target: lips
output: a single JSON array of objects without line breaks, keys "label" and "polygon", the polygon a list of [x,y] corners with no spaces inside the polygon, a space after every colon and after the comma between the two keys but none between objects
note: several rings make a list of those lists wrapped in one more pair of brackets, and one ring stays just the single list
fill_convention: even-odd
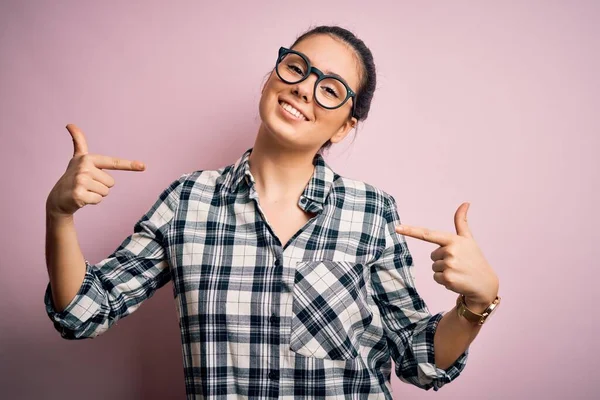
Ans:
[{"label": "lips", "polygon": [[296,117],[300,120],[308,121],[309,119],[300,109],[291,103],[282,99],[279,99],[278,103],[282,108],[292,116]]}]

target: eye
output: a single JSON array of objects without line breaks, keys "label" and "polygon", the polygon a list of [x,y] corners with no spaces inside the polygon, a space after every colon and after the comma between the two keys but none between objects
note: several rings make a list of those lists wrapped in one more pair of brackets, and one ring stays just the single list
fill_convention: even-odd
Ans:
[{"label": "eye", "polygon": [[327,95],[332,96],[336,98],[339,98],[339,95],[335,89],[335,88],[328,86],[322,86],[322,88],[326,93]]},{"label": "eye", "polygon": [[291,64],[288,64],[288,68],[295,73],[299,75],[304,75],[304,72],[299,66]]}]

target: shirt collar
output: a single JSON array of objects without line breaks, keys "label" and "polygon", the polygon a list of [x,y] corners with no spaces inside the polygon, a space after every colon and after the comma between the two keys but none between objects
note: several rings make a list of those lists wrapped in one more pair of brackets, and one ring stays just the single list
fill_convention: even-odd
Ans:
[{"label": "shirt collar", "polygon": [[[313,175],[304,190],[299,200],[299,204],[308,211],[316,210],[320,210],[326,199],[335,178],[336,174],[328,165],[321,154],[317,153],[312,161],[315,167]],[[250,148],[244,152],[242,156],[234,163],[224,184],[232,194],[239,189],[240,185],[245,184],[249,186],[250,182],[254,183],[250,170],[248,160],[253,148]]]}]

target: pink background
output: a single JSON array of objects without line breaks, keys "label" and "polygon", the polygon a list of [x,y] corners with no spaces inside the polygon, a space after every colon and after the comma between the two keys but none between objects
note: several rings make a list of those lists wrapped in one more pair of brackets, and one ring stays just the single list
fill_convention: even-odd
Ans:
[{"label": "pink background", "polygon": [[[273,67],[279,45],[288,45],[310,25],[339,24],[352,30],[372,49],[380,75],[371,113],[352,144],[352,134],[326,158],[338,173],[374,184],[395,196],[404,223],[454,232],[453,214],[463,201],[470,201],[469,224],[479,245],[499,276],[502,305],[474,342],[464,374],[437,393],[422,391],[393,377],[395,398],[479,399],[592,398],[599,354],[597,297],[598,235],[599,174],[600,36],[598,3],[593,1],[419,2],[314,1],[294,2],[154,2],[2,1],[0,8],[0,164],[3,174],[0,304],[0,397],[7,399],[121,399],[184,398],[184,385],[180,341],[170,283],[134,313],[98,339],[75,342],[62,340],[45,314],[42,295],[48,281],[44,258],[45,198],[65,169],[74,149],[65,125],[74,122],[86,133],[90,152],[142,160],[148,165],[145,173],[110,171],[118,183],[101,205],[87,207],[75,214],[79,240],[85,257],[96,263],[113,251],[170,181],[185,172],[228,165],[252,145],[259,124],[258,103],[263,76]],[[429,256],[435,245],[408,238],[415,262],[418,288],[432,312],[452,309],[456,295],[433,281]]]}]

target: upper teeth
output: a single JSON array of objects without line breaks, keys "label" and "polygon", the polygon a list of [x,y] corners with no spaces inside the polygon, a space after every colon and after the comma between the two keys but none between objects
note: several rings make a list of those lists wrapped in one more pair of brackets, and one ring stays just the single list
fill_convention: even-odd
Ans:
[{"label": "upper teeth", "polygon": [[308,120],[301,112],[289,104],[283,101],[280,102],[280,103],[283,108],[291,114],[298,118],[306,120]]}]

